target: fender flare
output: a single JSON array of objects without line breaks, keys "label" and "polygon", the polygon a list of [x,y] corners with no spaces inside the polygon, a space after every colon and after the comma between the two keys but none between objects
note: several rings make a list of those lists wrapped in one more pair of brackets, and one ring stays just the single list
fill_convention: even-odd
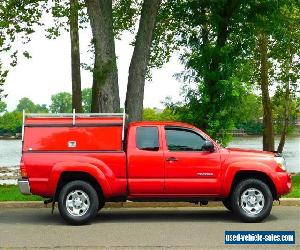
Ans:
[{"label": "fender flare", "polygon": [[[98,167],[90,163],[82,162],[76,162],[66,161],[64,162],[60,162],[54,165],[49,179],[49,185],[48,187],[52,195],[55,195],[58,183],[62,173],[69,172],[82,172],[88,174],[96,180],[102,190],[103,194],[105,198],[109,197],[112,195],[112,191],[111,187],[107,178],[112,178],[115,176],[113,175],[105,175],[103,171]],[[101,166],[103,167],[107,170],[106,166],[103,164],[105,166]]]},{"label": "fender flare", "polygon": [[237,163],[230,164],[227,168],[223,176],[223,183],[221,191],[221,195],[226,198],[230,193],[233,183],[234,179],[238,173],[245,171],[257,172],[258,173],[266,175],[274,184],[274,181],[271,174],[271,167],[266,164],[259,162],[235,162]]}]

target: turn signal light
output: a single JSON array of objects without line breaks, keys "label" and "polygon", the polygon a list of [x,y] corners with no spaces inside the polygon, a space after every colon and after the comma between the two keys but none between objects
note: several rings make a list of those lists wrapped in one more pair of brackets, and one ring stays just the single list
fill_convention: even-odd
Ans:
[{"label": "turn signal light", "polygon": [[21,159],[20,166],[20,174],[22,178],[27,178],[28,174],[27,176],[27,173],[24,162],[23,163],[23,159]]}]

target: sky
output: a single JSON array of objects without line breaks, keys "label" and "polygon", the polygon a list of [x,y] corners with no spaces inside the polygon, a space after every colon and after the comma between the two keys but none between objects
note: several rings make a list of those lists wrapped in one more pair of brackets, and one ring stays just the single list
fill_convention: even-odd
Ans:
[{"label": "sky", "polygon": [[[30,43],[26,45],[18,45],[19,50],[28,50],[32,58],[28,59],[20,56],[17,67],[11,69],[4,86],[4,90],[8,97],[3,100],[7,103],[9,111],[14,110],[19,100],[23,97],[29,97],[35,104],[51,104],[51,95],[64,91],[71,92],[71,81],[70,44],[69,33],[65,32],[58,38],[54,40],[50,40],[45,37],[44,29],[39,27],[33,35]],[[152,72],[152,82],[147,81],[145,86],[144,107],[159,108],[164,108],[162,103],[168,95],[175,101],[180,100],[180,91],[181,83],[175,79],[174,74],[182,71],[183,67],[179,62],[175,54],[169,62],[160,69],[154,69]],[[129,45],[133,39],[133,35],[128,32],[122,33],[121,40],[116,40],[116,49],[117,59],[121,106],[124,106],[129,66],[133,50],[133,47]],[[90,29],[80,31],[81,63],[91,63],[91,52],[88,52],[91,39],[91,33]],[[92,87],[92,76],[90,72],[83,69],[81,70],[82,88]]]}]

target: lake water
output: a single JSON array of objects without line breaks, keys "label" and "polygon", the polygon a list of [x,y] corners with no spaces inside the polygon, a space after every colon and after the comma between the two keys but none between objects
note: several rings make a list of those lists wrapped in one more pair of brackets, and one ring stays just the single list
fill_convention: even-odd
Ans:
[{"label": "lake water", "polygon": [[[0,140],[0,166],[15,166],[19,164],[21,153],[21,140]],[[289,172],[300,172],[300,136],[293,136],[287,138],[286,144],[284,150],[284,155],[286,159],[287,164],[287,168]],[[229,147],[236,147],[248,149],[255,149],[262,150],[262,137],[252,136],[250,137],[236,137],[229,145]],[[276,138],[276,145],[278,144],[279,138]]]},{"label": "lake water", "polygon": [[21,144],[22,146],[21,140],[0,140],[0,166],[15,166],[19,164],[21,155]]}]

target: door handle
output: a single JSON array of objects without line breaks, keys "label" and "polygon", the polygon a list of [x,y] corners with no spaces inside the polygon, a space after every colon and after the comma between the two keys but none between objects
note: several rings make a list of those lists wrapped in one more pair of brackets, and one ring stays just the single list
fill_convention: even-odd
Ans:
[{"label": "door handle", "polygon": [[179,160],[175,157],[168,157],[166,160],[166,161],[171,162],[173,162],[174,160],[174,162]]}]

